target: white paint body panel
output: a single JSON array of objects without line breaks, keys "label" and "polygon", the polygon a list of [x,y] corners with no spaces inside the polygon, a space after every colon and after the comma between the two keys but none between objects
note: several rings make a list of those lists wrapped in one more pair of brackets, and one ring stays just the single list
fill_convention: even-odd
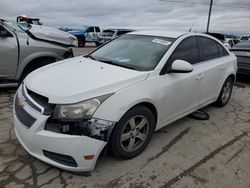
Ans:
[{"label": "white paint body panel", "polygon": [[[178,34],[178,38],[166,53],[153,71],[143,72],[128,69],[99,62],[81,57],[77,57],[72,59],[46,66],[31,73],[25,80],[24,84],[31,90],[41,95],[48,97],[50,103],[63,104],[67,104],[79,102],[92,98],[107,94],[113,93],[113,95],[103,102],[95,112],[93,116],[94,118],[118,122],[123,115],[131,108],[136,105],[142,103],[149,103],[155,107],[157,112],[157,121],[156,130],[182,117],[215,101],[218,96],[224,82],[229,75],[236,75],[237,70],[236,57],[228,51],[229,55],[209,61],[197,63],[193,67],[193,71],[189,73],[169,73],[164,75],[160,75],[161,70],[174,50],[182,40],[189,36],[204,36],[213,38],[203,34],[188,33],[183,35]],[[92,170],[95,163],[89,164],[85,162],[80,163],[81,169],[66,167],[51,161],[39,154],[42,147],[59,152],[72,154],[78,160],[85,153],[91,151],[98,155],[106,143],[91,138],[83,137],[62,136],[55,133],[49,133],[43,130],[44,124],[47,117],[45,117],[34,114],[38,120],[30,132],[25,130],[15,117],[15,129],[19,139],[26,149],[33,155],[46,162],[64,169],[74,171],[83,171]],[[145,32],[134,32],[134,34],[164,36],[169,37],[168,35]],[[83,149],[79,150],[81,144]]]},{"label": "white paint body panel", "polygon": [[81,57],[78,57],[71,59],[49,65],[36,70],[29,74],[25,82],[27,87],[31,90],[49,98],[49,103],[60,104],[67,104],[74,103],[86,100],[95,97],[107,94],[114,93],[123,88],[146,79],[149,73],[145,72],[141,72],[128,69],[98,62],[87,58]]},{"label": "white paint body panel", "polygon": [[[33,156],[47,163],[62,169],[76,172],[89,171],[93,170],[96,162],[100,153],[107,143],[106,142],[94,139],[84,136],[76,136],[56,133],[44,130],[45,124],[49,116],[47,116],[40,114],[34,110],[27,106],[24,106],[24,110],[32,116],[37,119],[34,125],[29,129],[24,126],[18,119],[15,113],[15,109],[13,112],[14,116],[14,127],[16,135],[21,144],[26,150],[29,153]],[[56,162],[44,156],[43,150],[50,151],[61,154],[68,155],[72,156],[76,162],[78,166],[74,167],[67,166]],[[85,160],[84,157],[86,155],[95,155],[94,160]],[[20,96],[21,92],[19,88],[17,95]]]}]

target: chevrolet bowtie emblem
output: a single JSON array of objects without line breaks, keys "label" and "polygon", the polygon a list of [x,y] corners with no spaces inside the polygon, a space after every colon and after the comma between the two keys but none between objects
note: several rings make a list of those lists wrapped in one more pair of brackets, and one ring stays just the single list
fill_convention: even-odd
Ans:
[{"label": "chevrolet bowtie emblem", "polygon": [[18,106],[22,108],[25,106],[25,100],[23,96],[19,97],[18,98]]}]

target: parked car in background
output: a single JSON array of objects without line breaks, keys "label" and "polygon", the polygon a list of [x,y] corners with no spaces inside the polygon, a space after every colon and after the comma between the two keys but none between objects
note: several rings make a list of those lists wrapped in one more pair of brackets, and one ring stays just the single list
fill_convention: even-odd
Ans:
[{"label": "parked car in background", "polygon": [[240,40],[242,41],[246,41],[250,40],[250,36],[248,35],[245,35],[241,36]]},{"label": "parked car in background", "polygon": [[101,32],[99,27],[97,26],[85,26],[85,25],[76,29],[69,29],[69,31],[68,32],[77,37],[78,41],[78,47],[84,47],[86,42],[95,42],[97,46],[98,44],[98,43],[100,32]]},{"label": "parked car in background", "polygon": [[117,38],[84,57],[77,57],[44,67],[33,72],[26,78],[17,91],[14,103],[14,126],[17,137],[22,145],[30,154],[43,161],[60,168],[71,171],[88,171],[93,170],[99,155],[106,145],[115,157],[124,158],[131,158],[137,156],[147,147],[155,131],[209,104],[214,103],[219,107],[225,106],[229,101],[234,84],[237,67],[235,55],[231,53],[216,39],[208,35],[195,33],[176,33],[146,31],[142,32],[133,32]]},{"label": "parked car in background", "polygon": [[126,29],[114,29],[110,28],[112,29],[107,29],[102,31],[99,38],[98,45],[101,45],[122,35],[130,32],[134,31],[136,30]]},{"label": "parked car in background", "polygon": [[229,38],[225,38],[225,41],[224,39],[223,44],[229,49],[230,49],[236,44],[240,42],[240,40],[236,39]]},{"label": "parked car in background", "polygon": [[[233,46],[239,42],[241,41],[235,38],[237,36],[232,36],[219,33],[206,33],[216,38],[221,41],[224,45],[226,47],[229,49]],[[229,36],[232,38],[227,37]]]},{"label": "parked car in background", "polygon": [[56,29],[47,27],[34,25],[26,25],[15,22],[0,19],[0,58],[1,56],[0,65],[0,87],[17,86],[19,82],[23,80],[29,73],[38,68],[56,61],[74,56],[71,47],[77,45],[77,39],[72,35],[66,32],[61,31]]},{"label": "parked car in background", "polygon": [[236,55],[237,59],[238,67],[238,71],[237,73],[241,75],[250,75],[250,41],[243,41],[237,44],[232,48],[229,50],[232,52]]}]

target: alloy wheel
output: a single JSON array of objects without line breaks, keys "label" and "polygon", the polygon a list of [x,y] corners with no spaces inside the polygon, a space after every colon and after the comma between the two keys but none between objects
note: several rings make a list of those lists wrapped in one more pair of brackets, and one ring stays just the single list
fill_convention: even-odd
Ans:
[{"label": "alloy wheel", "polygon": [[228,99],[229,100],[232,90],[232,83],[229,81],[227,81],[224,85],[223,90],[222,88],[222,93],[221,97],[222,103],[227,103]]},{"label": "alloy wheel", "polygon": [[133,152],[139,148],[144,144],[149,133],[149,124],[147,118],[143,116],[139,115],[138,115],[129,119],[123,128],[121,134],[120,140],[120,144],[123,150],[129,152]]}]

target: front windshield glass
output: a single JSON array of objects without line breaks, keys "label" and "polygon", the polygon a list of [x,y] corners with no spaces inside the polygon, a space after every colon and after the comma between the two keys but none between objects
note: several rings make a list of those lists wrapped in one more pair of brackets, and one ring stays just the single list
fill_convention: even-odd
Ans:
[{"label": "front windshield glass", "polygon": [[8,25],[8,26],[16,31],[23,32],[27,31],[28,29],[29,31],[29,28],[26,22],[22,23],[20,23],[9,21],[5,21],[4,23]]},{"label": "front windshield glass", "polygon": [[89,55],[92,58],[105,63],[108,63],[119,66],[133,69],[141,71],[149,71],[154,69],[175,40],[176,39],[163,37],[154,36],[132,35],[128,34],[116,39],[93,52],[93,53]]}]

